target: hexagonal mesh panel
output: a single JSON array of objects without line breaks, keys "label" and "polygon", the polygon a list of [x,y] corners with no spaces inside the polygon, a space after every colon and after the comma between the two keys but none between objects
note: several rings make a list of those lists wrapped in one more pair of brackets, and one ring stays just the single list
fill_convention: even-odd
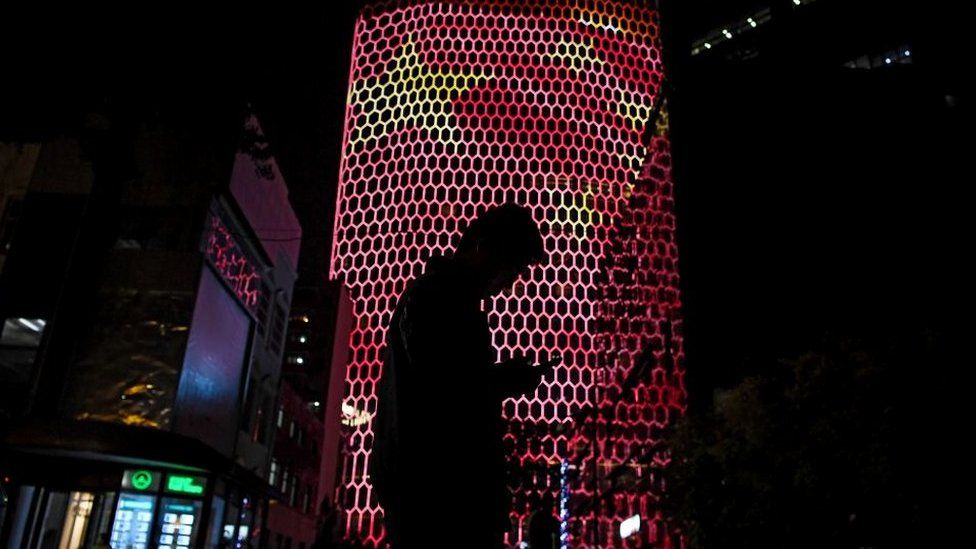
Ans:
[{"label": "hexagonal mesh panel", "polygon": [[[610,546],[622,519],[637,513],[650,523],[627,542],[667,543],[668,537],[654,502],[661,487],[655,472],[667,459],[657,446],[658,432],[684,404],[679,305],[667,133],[659,130],[646,150],[640,137],[663,78],[656,13],[639,1],[471,1],[461,2],[383,2],[364,9],[356,23],[336,217],[332,276],[344,280],[352,292],[356,322],[351,338],[346,393],[346,413],[367,419],[376,409],[375,387],[381,373],[385,328],[400,293],[432,254],[449,252],[463,228],[489,206],[511,201],[530,207],[543,232],[550,261],[508,292],[485,304],[500,360],[518,351],[533,357],[559,353],[565,360],[531,398],[506,401],[501,412],[509,422],[510,485],[513,490],[511,544],[522,540],[526,517],[543,493],[568,483],[567,542],[574,546]],[[369,421],[357,421],[342,472],[346,528],[376,546],[382,539],[381,513],[365,475],[372,435]],[[641,181],[630,183],[646,155]]]}]

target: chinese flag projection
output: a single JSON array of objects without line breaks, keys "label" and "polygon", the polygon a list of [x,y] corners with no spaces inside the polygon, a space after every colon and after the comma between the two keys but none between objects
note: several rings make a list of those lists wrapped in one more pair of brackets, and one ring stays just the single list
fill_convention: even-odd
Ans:
[{"label": "chinese flag projection", "polygon": [[[519,352],[534,358],[560,354],[564,361],[531,397],[506,401],[499,412],[507,420],[512,524],[505,543],[515,547],[524,539],[527,518],[546,492],[558,497],[563,547],[670,546],[679,544],[657,506],[665,484],[660,476],[670,457],[660,443],[663,428],[685,409],[681,319],[666,113],[658,96],[663,85],[658,16],[650,2],[617,0],[559,1],[407,1],[376,2],[363,10],[356,23],[337,204],[331,275],[349,286],[355,307],[343,410],[350,435],[341,475],[340,505],[345,509],[345,530],[375,547],[383,540],[382,514],[366,475],[372,440],[371,416],[376,410],[375,388],[382,371],[385,328],[400,293],[422,270],[426,257],[449,252],[463,228],[489,206],[511,201],[529,207],[542,230],[549,259],[508,292],[485,303],[500,361]],[[431,403],[431,426],[450,438],[450,412]],[[431,509],[431,536],[437,539],[437,509]],[[445,504],[463,504],[464,497],[445,493]],[[626,519],[629,536],[622,540],[620,525]]]}]

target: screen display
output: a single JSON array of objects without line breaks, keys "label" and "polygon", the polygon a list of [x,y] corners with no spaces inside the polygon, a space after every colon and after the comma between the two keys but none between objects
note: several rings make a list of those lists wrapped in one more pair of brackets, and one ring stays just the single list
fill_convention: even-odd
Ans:
[{"label": "screen display", "polygon": [[229,456],[232,452],[236,429],[227,427],[237,425],[238,401],[250,333],[250,317],[209,268],[203,268],[177,393],[174,422],[174,430],[202,441]]},{"label": "screen display", "polygon": [[134,549],[147,549],[148,544],[155,502],[155,496],[151,495],[135,494],[123,492],[119,496],[110,540],[112,547],[124,547]]},{"label": "screen display", "polygon": [[158,549],[184,549],[195,546],[195,541],[199,527],[200,512],[202,505],[200,501],[170,498],[163,498],[159,520],[159,528]]}]

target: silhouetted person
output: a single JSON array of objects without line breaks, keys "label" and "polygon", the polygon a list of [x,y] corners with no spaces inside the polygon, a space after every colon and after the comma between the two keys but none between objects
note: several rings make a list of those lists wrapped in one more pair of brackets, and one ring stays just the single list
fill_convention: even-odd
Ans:
[{"label": "silhouetted person", "polygon": [[333,549],[339,547],[337,532],[339,516],[338,511],[327,496],[321,503],[320,512],[318,519],[316,538],[310,549]]},{"label": "silhouetted person", "polygon": [[371,480],[383,508],[388,537],[394,549],[416,549],[430,547],[501,547],[502,534],[508,527],[509,495],[505,480],[501,401],[534,390],[546,369],[533,367],[521,356],[497,365],[486,315],[480,308],[481,301],[512,285],[518,277],[545,258],[540,232],[527,209],[513,205],[504,205],[486,211],[466,229],[452,257],[431,259],[423,275],[411,283],[401,296],[388,329],[386,362],[378,389],[379,403],[374,425],[375,436],[371,464]]},{"label": "silhouetted person", "polygon": [[551,493],[545,493],[539,506],[530,516],[528,524],[528,540],[530,549],[556,549],[559,545],[559,539],[560,523],[555,516],[555,500]]}]

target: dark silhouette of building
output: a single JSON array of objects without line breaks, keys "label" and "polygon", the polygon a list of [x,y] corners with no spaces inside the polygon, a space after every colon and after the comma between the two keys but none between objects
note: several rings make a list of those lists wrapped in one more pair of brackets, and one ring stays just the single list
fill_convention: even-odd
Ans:
[{"label": "dark silhouette of building", "polygon": [[256,117],[227,109],[174,111],[171,104],[131,104],[121,101],[83,112],[80,125],[69,121],[53,131],[10,137],[0,146],[3,254],[0,282],[0,317],[3,327],[0,349],[0,436],[0,464],[10,502],[5,508],[0,545],[32,547],[52,542],[63,547],[87,546],[107,535],[113,547],[203,547],[258,543],[265,517],[277,391],[302,232],[289,202],[288,191]]}]

